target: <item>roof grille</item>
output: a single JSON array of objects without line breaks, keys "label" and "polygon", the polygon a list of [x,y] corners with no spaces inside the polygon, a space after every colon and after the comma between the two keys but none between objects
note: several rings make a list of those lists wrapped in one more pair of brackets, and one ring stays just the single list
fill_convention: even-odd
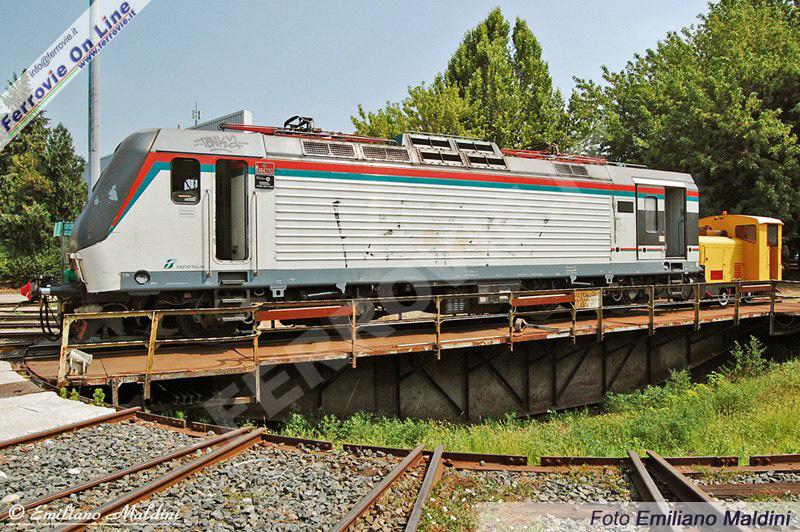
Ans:
[{"label": "roof grille", "polygon": [[450,142],[447,138],[441,138],[425,136],[416,136],[412,135],[409,138],[413,146],[420,148],[451,149]]},{"label": "roof grille", "polygon": [[463,162],[459,153],[456,152],[423,150],[419,150],[420,158],[424,163],[446,165],[463,165]]},{"label": "roof grille", "polygon": [[484,153],[476,153],[474,154],[469,154],[468,158],[470,166],[473,166],[485,168],[496,168],[505,169],[506,165],[504,159],[501,157],[483,154]]},{"label": "roof grille", "polygon": [[403,148],[399,148],[366,145],[361,148],[366,159],[408,162],[410,161],[410,156],[407,150]]},{"label": "roof grille", "polygon": [[495,152],[493,145],[490,143],[472,140],[467,140],[457,139],[456,141],[457,145],[460,150],[468,150],[494,154]]},{"label": "roof grille", "polygon": [[356,157],[354,148],[351,144],[319,142],[315,141],[303,141],[303,150],[305,155],[324,156],[335,157],[354,158]]},{"label": "roof grille", "polygon": [[588,177],[589,173],[586,167],[582,165],[567,164],[561,163],[554,163],[555,170],[558,174],[571,175],[581,177]]}]

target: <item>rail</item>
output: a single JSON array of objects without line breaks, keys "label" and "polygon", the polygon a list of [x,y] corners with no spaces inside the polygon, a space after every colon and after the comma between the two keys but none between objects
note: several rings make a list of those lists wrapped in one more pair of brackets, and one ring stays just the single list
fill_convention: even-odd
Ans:
[{"label": "rail", "polygon": [[[83,492],[103,484],[109,483],[119,479],[192,454],[198,451],[224,443],[249,431],[248,427],[242,427],[226,433],[201,440],[196,443],[166,453],[157,457],[92,479],[48,494],[39,498],[28,500],[18,503],[26,512],[32,509],[64,498],[77,493]],[[10,517],[9,511],[0,513],[0,522],[4,521]]]},{"label": "rail", "polygon": [[[393,515],[402,510],[406,515],[405,531],[417,530],[426,505],[446,466],[452,470],[494,470],[526,474],[548,474],[578,472],[582,476],[607,474],[607,467],[627,468],[636,490],[631,493],[633,500],[655,503],[664,516],[671,511],[665,493],[675,502],[704,502],[720,519],[721,509],[715,497],[730,499],[777,497],[800,493],[800,482],[785,481],[756,484],[743,483],[703,484],[702,479],[738,474],[796,472],[800,462],[799,454],[769,455],[750,455],[748,465],[740,465],[738,456],[705,456],[663,457],[650,450],[644,458],[630,449],[625,457],[542,456],[539,465],[529,465],[525,456],[475,454],[444,451],[442,444],[430,452],[421,445],[413,449],[398,449],[344,443],[343,450],[358,456],[368,451],[381,451],[402,460],[340,519],[334,530],[349,530],[366,524],[358,523],[383,496],[392,491],[412,468],[426,466],[424,478],[417,488],[408,488],[408,493],[417,492],[410,514],[404,504],[409,501],[399,492],[384,502]],[[26,511],[69,497],[73,503],[78,496],[89,495],[80,505],[86,510],[74,521],[65,524],[58,530],[78,530],[103,525],[104,518],[126,506],[140,502],[211,467],[256,446],[273,444],[282,450],[289,446],[320,456],[332,450],[331,442],[288,437],[270,434],[263,429],[220,427],[152,414],[135,408],[119,411],[79,423],[18,438],[10,445],[25,445],[56,437],[63,433],[135,417],[142,421],[155,424],[166,430],[188,431],[198,439],[191,443],[102,474],[17,503]],[[98,497],[89,490],[150,470],[149,479],[88,511]],[[0,524],[9,520],[10,511],[0,511]],[[165,466],[166,472],[154,475],[157,466]],[[664,530],[680,530],[677,526]]]},{"label": "rail", "polygon": [[333,529],[337,532],[343,532],[349,529],[360,517],[364,516],[383,494],[407,471],[419,463],[423,458],[424,445],[420,445],[412,451],[383,479],[350,510],[339,522]]},{"label": "rail", "polygon": [[120,410],[99,416],[34,433],[14,438],[0,442],[0,450],[17,445],[34,443],[54,437],[62,434],[96,426],[100,424],[118,422],[129,419],[137,415],[140,411],[140,407],[134,407],[126,409]]},{"label": "rail", "polygon": [[[470,326],[492,320],[505,324],[505,332],[500,333],[513,352],[516,343],[530,335],[532,330],[569,338],[575,343],[579,335],[593,335],[602,342],[610,318],[633,314],[644,319],[642,327],[652,336],[660,325],[655,317],[660,313],[672,310],[690,311],[692,318],[686,322],[698,330],[702,326],[701,308],[705,305],[726,303],[725,317],[738,326],[744,305],[769,305],[762,315],[768,316],[770,334],[781,334],[780,312],[775,304],[800,299],[800,281],[736,281],[728,283],[697,283],[637,285],[475,293],[463,293],[383,298],[358,298],[330,300],[269,302],[240,308],[161,309],[151,310],[68,314],[64,316],[57,381],[60,387],[68,382],[68,353],[72,348],[85,349],[133,346],[147,347],[147,356],[144,377],[145,398],[149,400],[151,375],[156,351],[160,346],[194,342],[206,344],[236,342],[251,339],[254,368],[258,366],[260,336],[268,337],[276,332],[333,331],[349,344],[349,357],[353,368],[364,352],[359,346],[365,333],[374,336],[391,327],[418,326],[431,328],[429,342],[425,342],[424,350],[433,350],[440,359],[442,350],[463,345],[464,338],[447,339],[444,325]],[[248,313],[253,317],[253,330],[248,334],[210,338],[158,338],[159,324],[167,316],[237,314]],[[149,317],[149,339],[70,343],[71,324],[81,320]],[[370,310],[388,304],[394,307],[391,315],[374,320],[365,316]],[[335,322],[318,325],[284,325],[292,320],[327,319]],[[505,309],[499,312],[469,312],[482,304]],[[272,322],[273,328],[258,330],[260,322]],[[282,328],[275,327],[275,322],[282,322]],[[724,289],[724,298],[717,294]],[[334,323],[343,318],[345,323]]]},{"label": "rail", "polygon": [[255,429],[232,438],[228,434],[224,435],[226,443],[188,463],[178,467],[144,485],[134,489],[86,513],[84,518],[73,521],[68,524],[57,529],[61,532],[65,532],[85,529],[102,518],[126,506],[148,498],[154,494],[169,487],[202,470],[242,452],[260,442],[264,429]]}]

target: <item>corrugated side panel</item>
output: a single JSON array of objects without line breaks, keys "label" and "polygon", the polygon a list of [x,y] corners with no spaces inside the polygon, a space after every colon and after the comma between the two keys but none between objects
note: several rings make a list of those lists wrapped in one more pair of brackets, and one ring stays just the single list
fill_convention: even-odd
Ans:
[{"label": "corrugated side panel", "polygon": [[339,180],[277,177],[275,192],[276,261],[313,262],[316,268],[327,262],[340,266],[437,266],[603,263],[610,261],[611,229],[610,198],[602,195],[407,184],[374,183]]}]

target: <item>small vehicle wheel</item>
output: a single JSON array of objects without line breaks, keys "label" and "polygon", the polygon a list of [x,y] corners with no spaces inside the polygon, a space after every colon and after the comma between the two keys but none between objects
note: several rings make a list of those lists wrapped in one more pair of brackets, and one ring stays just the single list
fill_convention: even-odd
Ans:
[{"label": "small vehicle wheel", "polygon": [[721,288],[717,296],[717,302],[721,307],[725,307],[729,304],[730,300],[730,294],[728,290],[729,289]]}]

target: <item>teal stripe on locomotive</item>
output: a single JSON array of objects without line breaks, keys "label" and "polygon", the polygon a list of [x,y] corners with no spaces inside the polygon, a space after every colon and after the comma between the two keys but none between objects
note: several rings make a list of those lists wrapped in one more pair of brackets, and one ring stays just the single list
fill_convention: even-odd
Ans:
[{"label": "teal stripe on locomotive", "polygon": [[[343,172],[338,172],[276,168],[275,172],[277,177],[284,177],[318,179],[330,179],[369,182],[453,186],[515,190],[523,190],[623,197],[635,197],[635,192],[631,191],[591,188],[578,185],[571,187],[552,185],[471,180],[430,177],[402,176]],[[171,165],[167,162],[154,162],[150,168],[117,222],[109,228],[109,234],[132,207],[147,188],[160,171],[169,171]],[[201,164],[202,173],[215,173],[215,165],[210,164]],[[248,171],[250,175],[254,174],[254,166],[249,164]],[[664,194],[648,194],[662,199]],[[697,201],[695,197],[688,197],[688,201]]]},{"label": "teal stripe on locomotive", "polygon": [[[357,173],[331,172],[311,170],[301,170],[276,168],[276,176],[285,177],[349,180],[358,181],[386,182],[390,183],[395,182],[414,184],[453,186],[462,186],[503,189],[545,191],[551,192],[574,193],[609,196],[622,196],[633,197],[636,193],[632,191],[620,191],[574,187],[565,187],[557,185],[547,185],[469,180],[406,176],[382,175]],[[664,195],[658,195],[662,200]]]}]

